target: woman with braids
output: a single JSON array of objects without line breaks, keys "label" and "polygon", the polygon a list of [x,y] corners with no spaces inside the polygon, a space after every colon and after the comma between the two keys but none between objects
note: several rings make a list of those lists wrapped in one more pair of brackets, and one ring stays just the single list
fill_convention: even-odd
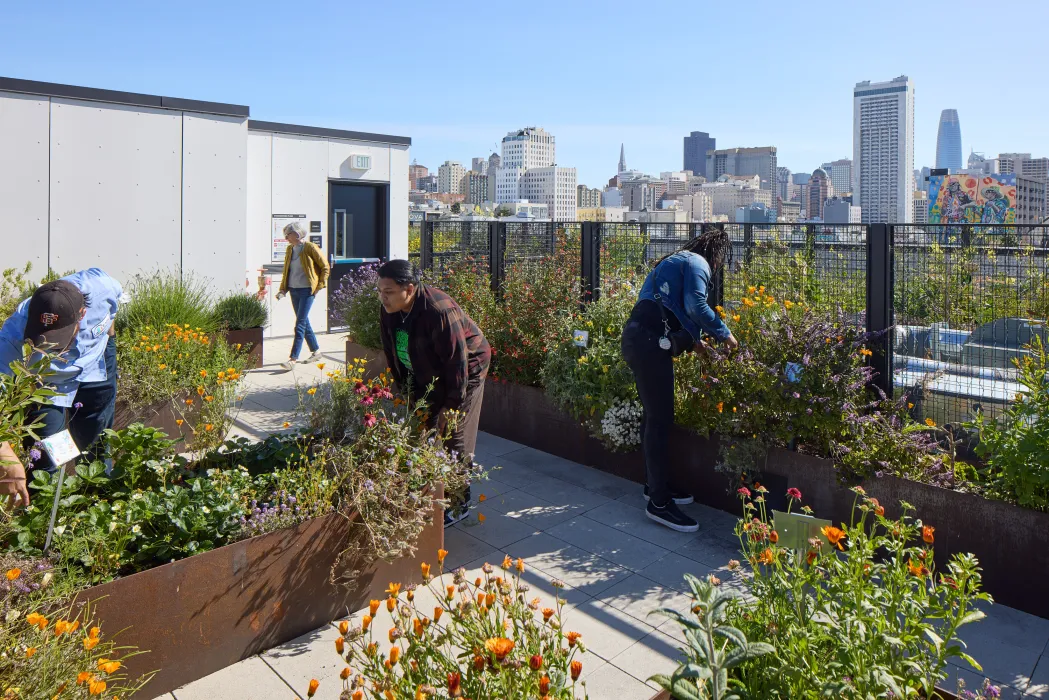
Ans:
[{"label": "woman with braids", "polygon": [[674,375],[672,358],[700,346],[703,331],[731,349],[738,347],[738,342],[708,302],[712,277],[723,265],[731,244],[722,224],[704,224],[700,235],[690,241],[681,249],[663,258],[647,276],[623,333],[622,342],[623,357],[632,370],[644,413],[642,428],[642,444],[646,463],[647,483],[644,493],[647,501],[647,517],[676,531],[695,532],[699,524],[676,506],[694,502],[692,495],[672,489],[670,482],[671,471],[668,448],[669,432],[674,419]]}]

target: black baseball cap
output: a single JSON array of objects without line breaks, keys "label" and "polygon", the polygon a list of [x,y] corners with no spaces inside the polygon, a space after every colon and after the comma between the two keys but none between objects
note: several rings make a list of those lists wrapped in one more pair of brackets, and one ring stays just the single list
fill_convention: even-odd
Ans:
[{"label": "black baseball cap", "polygon": [[28,305],[28,315],[24,336],[35,348],[65,350],[77,334],[80,323],[80,312],[86,305],[83,293],[72,283],[64,280],[58,280],[40,286],[33,294]]}]

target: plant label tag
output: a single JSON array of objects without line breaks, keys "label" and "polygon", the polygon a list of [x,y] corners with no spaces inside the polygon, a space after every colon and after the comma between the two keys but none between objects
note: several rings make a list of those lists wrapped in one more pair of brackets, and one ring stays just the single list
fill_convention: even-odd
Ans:
[{"label": "plant label tag", "polygon": [[41,440],[41,445],[56,466],[60,466],[76,459],[81,454],[81,450],[77,446],[68,430],[64,430],[54,435]]},{"label": "plant label tag", "polygon": [[779,545],[802,553],[809,548],[809,539],[818,538],[823,541],[827,541],[821,532],[823,527],[832,525],[831,521],[819,519],[807,515],[795,513],[785,513],[772,510],[774,525],[780,539]]},{"label": "plant label tag", "polygon": [[573,342],[575,346],[584,348],[588,346],[588,338],[589,336],[588,331],[582,330],[573,330]]},{"label": "plant label tag", "polygon": [[802,365],[792,362],[787,362],[785,366],[785,374],[789,383],[799,383],[802,371]]}]

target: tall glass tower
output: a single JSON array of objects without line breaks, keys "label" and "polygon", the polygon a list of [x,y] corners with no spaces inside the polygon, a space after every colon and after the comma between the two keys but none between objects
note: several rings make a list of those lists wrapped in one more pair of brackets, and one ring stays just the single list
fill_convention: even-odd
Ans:
[{"label": "tall glass tower", "polygon": [[953,170],[962,169],[962,150],[960,124],[957,109],[944,109],[941,114],[938,131],[935,163],[937,168],[947,168]]}]

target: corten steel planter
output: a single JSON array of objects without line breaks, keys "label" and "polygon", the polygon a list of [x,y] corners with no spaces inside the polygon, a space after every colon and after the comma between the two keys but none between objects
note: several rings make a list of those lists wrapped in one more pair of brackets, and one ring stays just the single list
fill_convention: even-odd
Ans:
[{"label": "corten steel planter", "polygon": [[[983,586],[998,602],[1049,619],[1049,597],[1036,582],[1049,580],[1049,514],[965,493],[888,476],[864,481],[861,486],[880,501],[891,518],[900,515],[900,500],[915,506],[914,516],[936,528],[934,551],[941,570],[952,553],[975,553],[983,570]],[[644,463],[642,453],[611,453],[580,424],[554,406],[540,389],[489,380],[486,384],[480,424],[481,430],[644,484]],[[789,487],[797,487],[818,518],[848,522],[855,496],[848,486],[840,482],[832,461],[776,448],[770,450],[759,477],[777,499]],[[737,514],[742,508],[725,475],[714,470],[718,455],[717,439],[707,440],[676,426],[671,432],[670,449],[676,466],[675,485],[694,494],[699,503]]]},{"label": "corten steel planter", "polygon": [[245,329],[221,331],[227,343],[232,346],[241,345],[240,352],[246,353],[247,369],[255,369],[264,365],[263,350],[263,327]]},{"label": "corten steel planter", "polygon": [[[118,430],[125,428],[134,423],[139,423],[161,430],[180,447],[188,439],[192,437],[192,427],[196,422],[198,410],[185,405],[183,398],[165,400],[152,405],[133,409],[118,398],[116,405],[113,429]],[[181,426],[176,421],[184,420]]]},{"label": "corten steel planter", "polygon": [[376,377],[388,368],[385,355],[381,349],[372,349],[358,344],[348,339],[346,342],[346,359],[347,363],[351,362],[355,359],[363,359],[367,360],[364,378],[369,379]]},{"label": "corten steel planter", "polygon": [[330,571],[351,534],[352,522],[340,514],[333,514],[164,565],[82,591],[77,601],[91,601],[94,619],[99,620],[104,635],[114,635],[118,644],[135,646],[150,652],[126,660],[130,676],[160,670],[137,697],[153,698],[366,607],[369,599],[386,597],[384,591],[390,582],[421,583],[420,561],[434,561],[444,541],[443,511],[438,508],[418,539],[416,557],[369,564],[359,561],[340,564],[340,569],[365,569],[352,588],[329,582]]},{"label": "corten steel planter", "polygon": [[[937,700],[957,700],[957,696],[952,693],[937,689]],[[653,696],[650,700],[672,700],[672,696],[669,691],[663,690]]]}]

